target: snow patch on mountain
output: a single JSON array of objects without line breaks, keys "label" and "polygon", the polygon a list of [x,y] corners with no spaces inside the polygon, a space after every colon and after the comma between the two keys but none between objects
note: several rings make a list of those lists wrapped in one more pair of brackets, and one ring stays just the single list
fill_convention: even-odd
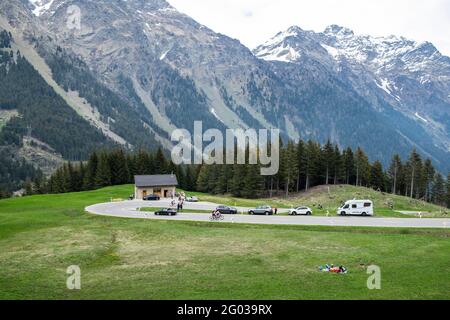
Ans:
[{"label": "snow patch on mountain", "polygon": [[159,59],[162,61],[163,60],[167,57],[167,55],[170,51],[172,49],[168,49],[170,50],[167,50],[161,55]]},{"label": "snow patch on mountain", "polygon": [[340,54],[339,50],[333,47],[329,46],[325,44],[321,44],[322,47],[327,50],[328,54],[332,56],[333,58],[337,59],[340,55]]},{"label": "snow patch on mountain", "polygon": [[225,122],[218,116],[218,115],[215,109],[213,108],[212,107],[210,111],[213,116],[218,120],[223,123]]},{"label": "snow patch on mountain", "polygon": [[390,83],[388,79],[381,79],[381,84],[380,84],[377,82],[375,82],[379,88],[383,89],[384,91],[390,95],[392,95],[392,92],[390,88]]},{"label": "snow patch on mountain", "polygon": [[55,0],[29,0],[29,1],[34,7],[34,9],[32,11],[34,15],[39,17],[40,16],[44,13],[49,10],[52,5],[54,1]]},{"label": "snow patch on mountain", "polygon": [[415,115],[418,119],[426,123],[428,123],[428,120],[421,116],[420,116],[418,112],[416,112]]},{"label": "snow patch on mountain", "polygon": [[259,53],[259,56],[263,59],[267,61],[271,61],[290,62],[294,61],[300,58],[301,54],[295,50],[295,49],[288,45],[289,46],[275,48],[274,50],[268,50]]}]

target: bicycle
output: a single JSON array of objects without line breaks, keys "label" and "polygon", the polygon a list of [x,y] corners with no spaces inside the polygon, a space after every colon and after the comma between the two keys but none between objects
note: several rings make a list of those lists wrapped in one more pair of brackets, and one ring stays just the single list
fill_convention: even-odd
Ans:
[{"label": "bicycle", "polygon": [[210,217],[210,221],[214,222],[215,221],[222,221],[224,220],[224,216],[220,213],[216,213],[214,211]]}]

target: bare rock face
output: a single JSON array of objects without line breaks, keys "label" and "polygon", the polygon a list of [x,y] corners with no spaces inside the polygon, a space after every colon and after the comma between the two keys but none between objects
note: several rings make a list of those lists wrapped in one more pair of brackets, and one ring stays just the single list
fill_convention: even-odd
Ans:
[{"label": "bare rock face", "polygon": [[[325,140],[330,138],[344,147],[363,146],[370,156],[387,162],[394,151],[406,155],[415,145],[423,155],[431,157],[444,171],[449,166],[450,136],[449,58],[443,56],[430,44],[417,44],[402,38],[377,38],[356,35],[352,30],[332,25],[320,34],[294,27],[280,33],[252,52],[238,41],[214,32],[178,11],[164,0],[13,0],[0,4],[1,14],[15,28],[26,36],[42,55],[50,60],[57,50],[63,50],[71,62],[81,60],[76,78],[87,72],[119,99],[122,107],[98,108],[92,98],[84,97],[99,113],[104,123],[110,118],[117,120],[128,109],[140,115],[141,119],[132,121],[144,126],[142,136],[155,135],[158,141],[168,146],[168,136],[174,128],[192,129],[194,120],[202,120],[205,127],[224,128],[280,128],[284,138]],[[71,90],[78,92],[84,81],[71,79]],[[128,131],[122,130],[119,135],[126,140]],[[60,81],[67,81],[71,73],[66,73]]]}]

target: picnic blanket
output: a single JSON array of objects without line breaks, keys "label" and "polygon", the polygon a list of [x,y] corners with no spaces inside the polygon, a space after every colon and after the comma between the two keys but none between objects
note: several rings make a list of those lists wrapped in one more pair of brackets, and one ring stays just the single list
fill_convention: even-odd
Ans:
[{"label": "picnic blanket", "polygon": [[342,274],[346,274],[348,273],[348,269],[346,267],[342,266],[334,266],[333,264],[329,265],[327,264],[323,266],[318,267],[321,272],[325,272]]}]

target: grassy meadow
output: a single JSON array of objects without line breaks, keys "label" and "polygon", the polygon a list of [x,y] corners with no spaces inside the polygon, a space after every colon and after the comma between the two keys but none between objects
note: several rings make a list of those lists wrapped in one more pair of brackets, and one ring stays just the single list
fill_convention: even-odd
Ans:
[{"label": "grassy meadow", "polygon": [[[0,201],[0,299],[450,299],[450,293],[450,234],[449,230],[308,227],[296,226],[269,226],[138,220],[94,216],[83,212],[86,206],[119,198],[127,198],[132,192],[132,186],[117,186],[94,191],[59,195],[45,195]],[[367,267],[372,264],[380,266],[382,274],[382,290],[367,290]],[[73,291],[66,289],[66,268],[77,264],[81,269],[81,290]],[[350,271],[346,276],[318,272],[318,266],[326,263],[346,266]],[[288,205],[302,198],[286,200],[271,200]],[[221,202],[232,201],[228,198]]]}]

